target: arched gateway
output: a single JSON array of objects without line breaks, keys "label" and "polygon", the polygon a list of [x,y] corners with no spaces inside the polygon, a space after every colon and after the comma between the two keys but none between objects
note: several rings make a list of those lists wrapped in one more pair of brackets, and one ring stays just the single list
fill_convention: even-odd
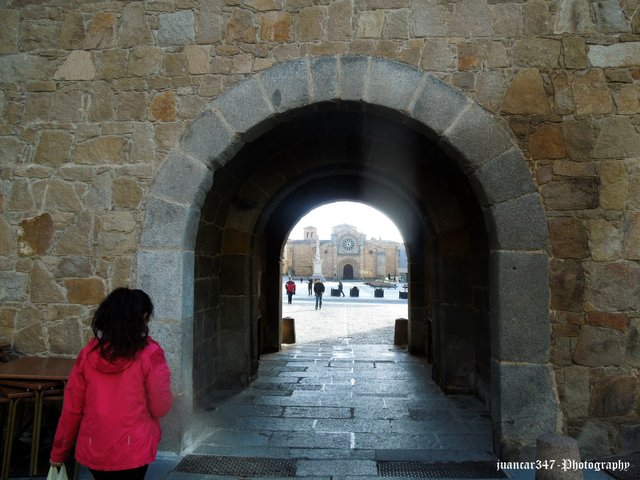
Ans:
[{"label": "arched gateway", "polygon": [[342,277],[343,279],[350,280],[354,279],[354,270],[352,265],[350,264],[345,264],[343,268]]},{"label": "arched gateway", "polygon": [[281,307],[279,260],[289,231],[301,216],[319,204],[337,200],[355,200],[370,204],[392,218],[404,236],[409,264],[409,340],[411,353],[429,353],[434,360],[435,379],[445,391],[474,393],[491,405],[496,451],[503,459],[528,457],[539,434],[555,430],[559,412],[552,369],[549,364],[550,343],[547,230],[541,201],[520,151],[493,117],[469,99],[431,75],[403,64],[378,58],[334,56],[302,59],[281,64],[241,81],[216,98],[186,132],[179,145],[162,166],[149,198],[137,264],[137,285],[150,293],[158,305],[154,333],[166,347],[180,394],[180,409],[171,420],[168,448],[185,447],[191,437],[190,415],[216,388],[246,385],[255,373],[259,354],[279,349]]}]

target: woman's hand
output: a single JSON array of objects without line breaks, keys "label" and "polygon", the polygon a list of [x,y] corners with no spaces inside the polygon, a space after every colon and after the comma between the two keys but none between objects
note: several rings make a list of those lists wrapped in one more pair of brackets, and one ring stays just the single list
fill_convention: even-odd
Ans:
[{"label": "woman's hand", "polygon": [[65,462],[55,462],[50,460],[50,466],[57,468],[61,468],[64,463]]}]

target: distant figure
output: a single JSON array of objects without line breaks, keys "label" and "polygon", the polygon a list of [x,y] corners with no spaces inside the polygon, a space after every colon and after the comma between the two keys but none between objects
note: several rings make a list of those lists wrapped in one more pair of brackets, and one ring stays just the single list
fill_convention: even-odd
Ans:
[{"label": "distant figure", "polygon": [[315,282],[315,283],[313,288],[315,293],[315,309],[317,310],[322,308],[322,296],[325,291],[325,286],[318,278]]},{"label": "distant figure", "polygon": [[308,295],[310,296],[312,293],[313,285],[313,281],[310,277],[308,280]]},{"label": "distant figure", "polygon": [[285,287],[288,299],[288,304],[292,304],[292,296],[295,294],[296,290],[296,285],[294,281],[293,281],[291,277],[290,276],[287,282],[286,281]]},{"label": "distant figure", "polygon": [[345,297],[345,295],[343,291],[343,285],[341,281],[339,281],[338,286],[339,293],[344,297]]}]

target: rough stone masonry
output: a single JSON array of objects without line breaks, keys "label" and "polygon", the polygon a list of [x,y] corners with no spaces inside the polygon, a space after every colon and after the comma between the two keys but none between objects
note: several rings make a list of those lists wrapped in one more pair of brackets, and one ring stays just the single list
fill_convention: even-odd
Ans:
[{"label": "rough stone masonry", "polygon": [[640,0],[183,0],[117,1],[1,0],[0,15],[0,337],[22,354],[74,355],[86,342],[91,312],[107,292],[116,286],[136,284],[135,261],[149,192],[160,166],[207,104],[241,80],[287,60],[328,55],[362,55],[396,60],[433,74],[483,107],[503,125],[526,157],[532,178],[543,199],[549,235],[551,356],[563,417],[558,429],[577,439],[585,457],[640,449],[640,88]]}]

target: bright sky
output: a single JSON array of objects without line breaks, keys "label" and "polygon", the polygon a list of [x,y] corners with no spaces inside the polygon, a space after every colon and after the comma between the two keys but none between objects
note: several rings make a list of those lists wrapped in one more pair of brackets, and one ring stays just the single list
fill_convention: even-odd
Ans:
[{"label": "bright sky", "polygon": [[318,207],[306,215],[295,225],[290,234],[290,239],[295,240],[303,239],[303,228],[310,226],[317,227],[320,240],[326,240],[331,239],[332,227],[345,223],[355,226],[359,232],[366,234],[367,238],[372,238],[395,241],[403,243],[402,237],[396,226],[388,217],[377,210],[364,204],[352,202],[335,202]]}]

